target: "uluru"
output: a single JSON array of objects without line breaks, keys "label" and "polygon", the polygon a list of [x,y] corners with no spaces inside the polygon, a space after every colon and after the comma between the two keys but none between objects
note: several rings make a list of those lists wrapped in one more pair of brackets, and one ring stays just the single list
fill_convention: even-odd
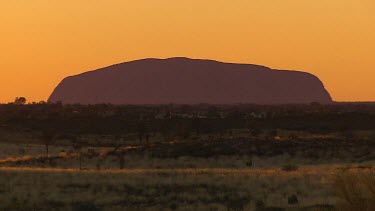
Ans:
[{"label": "uluru", "polygon": [[284,70],[278,70],[259,65],[227,63],[210,60],[193,59],[178,57],[165,59],[144,59],[122,63],[68,77],[61,81],[51,95],[48,101],[52,103],[59,102],[66,104],[165,104],[173,103],[178,104],[198,104],[202,103],[213,104],[236,104],[240,103],[257,104],[289,104],[293,103],[304,104],[313,102],[324,103],[331,103],[332,99],[321,81],[315,76],[307,72]]}]

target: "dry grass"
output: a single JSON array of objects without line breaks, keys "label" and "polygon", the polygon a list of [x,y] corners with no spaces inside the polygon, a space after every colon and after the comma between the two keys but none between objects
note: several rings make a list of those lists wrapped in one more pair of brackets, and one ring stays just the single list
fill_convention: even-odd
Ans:
[{"label": "dry grass", "polygon": [[335,183],[336,192],[339,199],[337,206],[338,209],[344,211],[360,210],[363,211],[373,211],[375,207],[375,172],[370,172],[354,173],[352,172],[340,175],[336,178]]},{"label": "dry grass", "polygon": [[[336,159],[315,159],[305,158],[301,155],[291,156],[287,153],[272,157],[251,155],[244,155],[238,156],[234,155],[226,156],[222,155],[210,157],[200,157],[182,156],[175,158],[161,158],[152,156],[151,152],[146,151],[143,153],[129,153],[125,154],[124,159],[123,168],[133,169],[146,168],[156,169],[165,168],[226,168],[235,169],[239,168],[272,169],[299,170],[299,167],[308,165],[354,165],[349,161],[344,161]],[[50,157],[48,161],[45,156],[45,148],[43,145],[31,144],[20,144],[0,143],[0,166],[27,167],[45,167],[68,168],[79,168],[80,160],[83,168],[90,169],[115,169],[120,168],[121,160],[113,147],[82,147],[79,151],[68,146],[50,146]],[[371,161],[368,164],[373,165],[375,162]]]},{"label": "dry grass", "polygon": [[[68,210],[80,203],[87,203],[102,210],[150,210],[172,208],[180,210],[225,210],[229,209],[244,210],[254,210],[257,201],[263,201],[266,207],[298,207],[313,206],[317,204],[330,204],[334,203],[334,197],[329,185],[333,172],[323,174],[312,169],[293,172],[287,172],[276,169],[263,170],[229,169],[150,169],[116,170],[94,171],[96,170],[78,171],[74,169],[16,168],[0,168],[0,210],[10,210],[22,207],[26,210]],[[299,204],[295,205],[288,205],[288,197],[294,194],[298,196]]]},{"label": "dry grass", "polygon": [[[309,207],[313,210],[328,210],[322,206],[315,205],[334,204],[336,200],[334,189],[334,178],[343,172],[369,172],[369,169],[357,168],[344,168],[340,166],[324,165],[322,166],[304,166],[295,171],[290,172],[279,169],[174,169],[125,169],[91,170],[79,171],[75,169],[43,168],[26,168],[4,167],[0,168],[0,210],[9,210],[23,208],[27,210],[68,210],[78,206],[93,206],[101,210],[164,210],[168,208],[180,210],[225,210],[229,209],[246,210],[254,210],[257,203],[262,202],[265,207],[282,207],[291,210],[298,210],[298,208]],[[288,198],[292,195],[297,195],[299,203],[294,205],[288,205]],[[374,184],[370,177],[362,177],[363,184]],[[353,183],[347,183],[345,176],[345,185]],[[373,186],[369,189],[373,192]]]},{"label": "dry grass", "polygon": [[[257,206],[265,208],[275,207],[290,210],[332,210],[332,205],[337,204],[339,210],[372,210],[375,189],[373,161],[358,163],[345,163],[336,161],[316,160],[305,160],[298,156],[281,155],[274,157],[242,156],[220,156],[204,158],[195,157],[159,158],[144,154],[129,153],[125,155],[124,169],[119,169],[119,158],[113,148],[102,148],[84,147],[78,152],[68,147],[61,147],[52,146],[50,157],[46,158],[43,145],[33,145],[29,148],[22,145],[3,144],[2,150],[13,149],[14,157],[2,157],[0,171],[0,210],[189,210],[255,210]],[[288,204],[288,198],[293,195],[298,197],[298,204]],[[18,152],[17,148],[27,148],[26,155],[20,156]],[[84,170],[78,171],[80,159]],[[251,160],[251,168],[246,164]]]}]

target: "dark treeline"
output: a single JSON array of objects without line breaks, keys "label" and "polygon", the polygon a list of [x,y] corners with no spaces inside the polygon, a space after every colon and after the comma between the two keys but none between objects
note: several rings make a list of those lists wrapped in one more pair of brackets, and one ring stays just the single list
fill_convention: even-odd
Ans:
[{"label": "dark treeline", "polygon": [[10,130],[35,131],[55,131],[68,134],[82,134],[119,135],[131,133],[137,133],[141,136],[153,133],[180,135],[214,133],[219,133],[234,129],[250,129],[255,134],[262,130],[272,130],[279,129],[305,131],[313,133],[327,133],[335,131],[358,130],[373,130],[375,126],[375,104],[367,103],[358,104],[342,103],[327,105],[322,105],[315,103],[308,105],[221,105],[167,105],[139,106],[129,105],[119,106],[103,104],[99,105],[69,105],[40,103],[23,105],[11,104],[0,105],[0,128]]}]

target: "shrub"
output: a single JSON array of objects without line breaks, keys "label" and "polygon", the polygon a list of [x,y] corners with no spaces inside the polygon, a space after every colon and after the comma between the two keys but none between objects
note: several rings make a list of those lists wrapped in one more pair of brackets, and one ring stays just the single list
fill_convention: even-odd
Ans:
[{"label": "shrub", "polygon": [[178,208],[178,204],[174,202],[170,204],[169,207],[171,210],[177,210]]},{"label": "shrub", "polygon": [[257,200],[255,205],[257,210],[260,210],[265,208],[265,204],[264,201],[260,200]]},{"label": "shrub", "polygon": [[69,158],[69,154],[66,152],[63,151],[59,153],[58,156],[65,159]]},{"label": "shrub", "polygon": [[282,166],[281,170],[286,171],[297,171],[298,170],[298,166],[296,165],[291,164],[287,164],[287,165]]},{"label": "shrub", "polygon": [[73,203],[72,206],[72,211],[100,211],[101,209],[94,204],[89,202],[80,202],[76,203]]},{"label": "shrub", "polygon": [[105,157],[109,154],[109,150],[108,149],[104,149],[100,151],[100,156]]},{"label": "shrub", "polygon": [[298,204],[299,201],[298,200],[297,196],[293,194],[294,195],[289,196],[288,199],[288,204],[291,205]]}]

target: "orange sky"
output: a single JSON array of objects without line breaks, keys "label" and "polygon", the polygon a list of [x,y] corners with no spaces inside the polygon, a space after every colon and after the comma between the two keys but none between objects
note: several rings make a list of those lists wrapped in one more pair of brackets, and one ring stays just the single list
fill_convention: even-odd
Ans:
[{"label": "orange sky", "polygon": [[125,0],[5,0],[0,2],[0,102],[13,101],[16,96],[24,96],[31,101],[46,100],[54,88],[64,77],[116,63],[147,57],[155,57],[162,58],[180,56],[212,59],[231,62],[254,63],[280,69],[292,69],[306,71],[318,76],[336,101],[375,101],[375,0],[237,0],[139,0],[135,1]]}]

